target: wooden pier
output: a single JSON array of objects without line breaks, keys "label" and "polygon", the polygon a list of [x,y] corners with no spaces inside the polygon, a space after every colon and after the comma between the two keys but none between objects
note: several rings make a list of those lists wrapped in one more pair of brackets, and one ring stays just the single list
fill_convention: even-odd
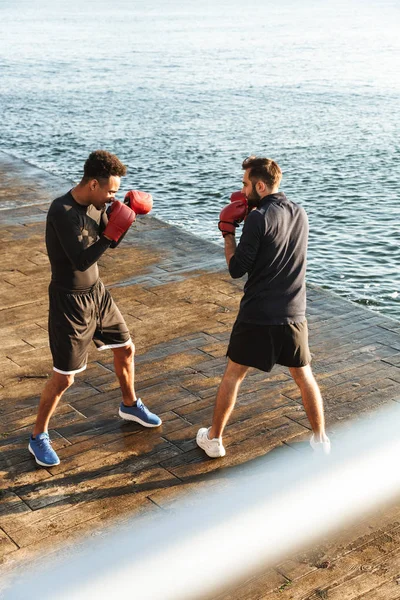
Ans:
[{"label": "wooden pier", "polygon": [[[242,386],[237,405],[223,439],[228,453],[223,460],[209,460],[194,442],[198,427],[210,424],[216,391],[224,368],[227,343],[242,292],[243,280],[231,281],[226,269],[223,249],[149,216],[138,219],[119,248],[107,251],[99,263],[101,275],[125,317],[136,346],[136,376],[138,396],[163,419],[162,427],[149,431],[118,418],[120,393],[113,369],[112,352],[91,351],[88,366],[64,396],[52,420],[50,434],[62,464],[50,469],[37,467],[27,450],[28,440],[35,419],[40,392],[52,368],[47,336],[47,290],[50,273],[44,240],[45,217],[50,201],[73,186],[16,158],[0,153],[0,229],[1,233],[0,294],[0,559],[4,573],[17,567],[23,560],[52,554],[58,547],[71,548],[84,536],[95,535],[113,523],[129,519],[134,515],[174,509],[174,501],[188,491],[211,484],[210,474],[250,462],[283,445],[290,452],[304,451],[311,431],[296,387],[284,368],[276,368],[269,374],[252,370]],[[400,324],[311,285],[308,290],[308,315],[313,366],[324,398],[328,430],[334,442],[337,427],[381,406],[400,401]],[[391,600],[400,598],[400,508],[395,506],[356,524],[353,528],[244,582],[240,587],[220,596],[220,600],[268,599]]]}]

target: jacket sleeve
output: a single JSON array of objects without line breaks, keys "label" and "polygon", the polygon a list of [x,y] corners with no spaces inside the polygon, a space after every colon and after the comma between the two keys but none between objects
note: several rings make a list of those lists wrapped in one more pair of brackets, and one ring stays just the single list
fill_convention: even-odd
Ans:
[{"label": "jacket sleeve", "polygon": [[265,217],[257,210],[253,210],[248,216],[244,224],[241,238],[234,254],[229,263],[229,272],[232,278],[240,278],[246,273],[251,272],[259,252],[262,240],[265,234]]},{"label": "jacket sleeve", "polygon": [[73,267],[79,271],[84,271],[94,264],[110,246],[112,240],[109,240],[102,235],[92,244],[88,246],[82,235],[81,226],[78,215],[73,211],[69,211],[64,213],[60,212],[55,214],[52,219],[52,224],[62,247]]}]

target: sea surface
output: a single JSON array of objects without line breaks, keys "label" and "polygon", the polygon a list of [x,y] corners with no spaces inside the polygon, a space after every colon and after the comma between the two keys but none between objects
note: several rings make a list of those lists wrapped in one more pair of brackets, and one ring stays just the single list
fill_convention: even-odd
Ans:
[{"label": "sea surface", "polygon": [[400,2],[396,0],[213,0],[79,0],[0,0],[0,149],[63,177],[79,181],[83,163],[89,152],[100,147],[116,153],[130,169],[121,189],[137,188],[152,192],[155,203],[154,214],[213,242],[222,243],[217,226],[219,211],[229,200],[230,192],[241,188],[241,161],[251,153],[272,157],[281,165],[284,175],[281,189],[290,199],[306,207],[310,221],[308,280],[389,316],[400,320],[400,235],[399,202],[400,178]]}]

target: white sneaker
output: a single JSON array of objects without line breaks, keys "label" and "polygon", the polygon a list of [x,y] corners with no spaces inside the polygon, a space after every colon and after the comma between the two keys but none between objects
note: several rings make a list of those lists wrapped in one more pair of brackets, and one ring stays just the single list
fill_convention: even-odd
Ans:
[{"label": "white sneaker", "polygon": [[322,454],[329,455],[331,450],[331,444],[329,438],[325,435],[325,440],[322,442],[317,442],[316,443],[314,434],[312,434],[310,441],[311,448],[317,453]]},{"label": "white sneaker", "polygon": [[226,452],[224,447],[222,443],[222,439],[220,438],[209,439],[208,434],[210,428],[204,428],[199,428],[196,438],[197,445],[204,450],[207,455],[212,458],[216,458],[225,456]]}]

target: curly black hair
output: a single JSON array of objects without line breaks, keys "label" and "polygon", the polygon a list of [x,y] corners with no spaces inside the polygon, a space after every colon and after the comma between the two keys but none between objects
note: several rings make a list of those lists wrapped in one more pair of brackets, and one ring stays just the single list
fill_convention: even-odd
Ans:
[{"label": "curly black hair", "polygon": [[116,176],[120,177],[126,175],[127,169],[125,165],[119,160],[117,156],[104,150],[96,150],[90,154],[84,165],[84,179],[109,179],[110,176]]}]

